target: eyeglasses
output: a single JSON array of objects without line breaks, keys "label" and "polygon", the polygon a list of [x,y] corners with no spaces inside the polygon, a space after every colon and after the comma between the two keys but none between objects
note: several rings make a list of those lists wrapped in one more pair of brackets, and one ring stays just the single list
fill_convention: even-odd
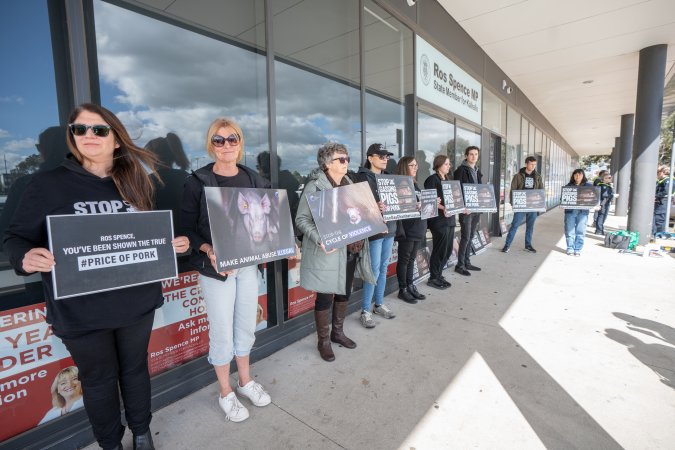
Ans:
[{"label": "eyeglasses", "polygon": [[408,167],[415,168],[419,167],[418,166],[418,164],[416,163],[415,163],[408,164]]},{"label": "eyeglasses", "polygon": [[88,129],[91,129],[93,134],[98,137],[106,137],[110,134],[111,127],[106,125],[96,125],[74,124],[69,124],[70,132],[75,136],[84,136],[87,132]]},{"label": "eyeglasses", "polygon": [[390,155],[385,155],[375,154],[371,156],[376,156],[378,158],[383,161],[385,160],[389,160],[390,159]]},{"label": "eyeglasses", "polygon": [[227,137],[224,137],[220,135],[214,135],[211,139],[212,144],[216,147],[223,147],[226,141],[230,146],[234,146],[239,143],[240,139],[236,134],[232,134]]},{"label": "eyeglasses", "polygon": [[341,165],[342,164],[346,164],[350,162],[350,157],[348,156],[344,157],[341,157],[333,158],[332,161],[339,161]]}]

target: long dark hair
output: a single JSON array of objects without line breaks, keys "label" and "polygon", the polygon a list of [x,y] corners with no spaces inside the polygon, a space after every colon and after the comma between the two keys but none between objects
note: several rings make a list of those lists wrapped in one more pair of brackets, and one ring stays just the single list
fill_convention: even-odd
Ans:
[{"label": "long dark hair", "polygon": [[583,177],[581,182],[580,185],[583,185],[587,183],[588,181],[586,177],[585,173],[583,169],[575,169],[572,174],[570,180],[570,184],[576,184],[576,183],[574,179],[574,175],[578,173],[581,173]]},{"label": "long dark hair", "polygon": [[[105,122],[110,126],[114,137],[119,146],[114,152],[111,176],[116,187],[123,199],[139,210],[152,210],[154,201],[155,186],[145,168],[162,183],[155,169],[157,162],[156,156],[152,153],[135,145],[120,120],[110,111],[102,106],[90,103],[84,103],[74,109],[69,118],[69,123],[73,123],[82,112],[86,111],[100,115]],[[84,161],[84,156],[78,151],[73,134],[68,132],[67,145],[81,165]]]},{"label": "long dark hair", "polygon": [[399,161],[396,167],[396,169],[395,173],[399,175],[403,175],[410,176],[409,168],[408,165],[416,159],[412,156],[403,156]]}]

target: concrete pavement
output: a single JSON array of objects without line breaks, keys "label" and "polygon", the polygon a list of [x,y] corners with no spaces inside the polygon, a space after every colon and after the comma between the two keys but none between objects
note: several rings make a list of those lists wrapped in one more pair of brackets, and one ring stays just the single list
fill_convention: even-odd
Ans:
[{"label": "concrete pavement", "polygon": [[[157,449],[465,449],[470,448],[531,449],[664,449],[675,448],[675,258],[645,258],[604,248],[599,237],[588,235],[581,257],[567,257],[562,233],[563,213],[556,209],[537,219],[534,241],[536,255],[523,251],[524,225],[507,255],[500,252],[504,239],[496,237],[491,247],[471,261],[484,269],[466,278],[447,270],[452,287],[441,292],[420,284],[428,299],[411,306],[390,295],[386,300],[399,316],[392,320],[379,319],[376,329],[363,329],[355,313],[346,319],[346,333],[359,344],[354,351],[334,345],[337,360],[328,364],[319,358],[313,334],[252,365],[252,375],[271,393],[273,404],[259,409],[242,399],[252,415],[244,423],[229,423],[218,407],[216,383],[156,412],[151,426]],[[625,218],[608,217],[606,229],[625,227]],[[124,446],[131,449],[131,436],[127,433]]]}]

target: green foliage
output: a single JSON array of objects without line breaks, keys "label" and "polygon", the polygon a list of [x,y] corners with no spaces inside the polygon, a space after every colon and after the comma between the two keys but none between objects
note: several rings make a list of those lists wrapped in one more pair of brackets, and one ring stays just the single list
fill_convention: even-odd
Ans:
[{"label": "green foliage", "polygon": [[675,111],[662,121],[661,132],[661,140],[659,148],[659,164],[669,165],[671,157],[673,138],[673,127],[675,123]]},{"label": "green foliage", "polygon": [[582,156],[579,160],[580,167],[585,170],[589,170],[593,164],[601,166],[605,165],[609,166],[611,163],[611,155],[590,155],[586,156]]},{"label": "green foliage", "polygon": [[22,161],[15,166],[10,172],[13,175],[19,176],[24,175],[31,174],[37,171],[39,167],[42,162],[42,158],[39,154],[35,154],[27,157]]}]

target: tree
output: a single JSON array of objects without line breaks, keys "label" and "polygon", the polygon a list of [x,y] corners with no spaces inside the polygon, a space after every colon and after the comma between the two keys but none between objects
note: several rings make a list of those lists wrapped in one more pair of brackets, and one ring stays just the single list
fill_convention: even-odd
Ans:
[{"label": "tree", "polygon": [[15,176],[20,176],[34,173],[38,170],[42,162],[42,158],[39,154],[35,154],[27,157],[22,161],[15,166],[9,173]]},{"label": "tree", "polygon": [[661,140],[659,148],[659,164],[668,165],[670,164],[673,139],[673,127],[675,123],[675,111],[662,121],[661,132]]},{"label": "tree", "polygon": [[586,156],[582,156],[579,160],[579,163],[582,169],[588,171],[592,165],[602,166],[604,165],[609,166],[611,163],[611,155],[590,155]]}]

